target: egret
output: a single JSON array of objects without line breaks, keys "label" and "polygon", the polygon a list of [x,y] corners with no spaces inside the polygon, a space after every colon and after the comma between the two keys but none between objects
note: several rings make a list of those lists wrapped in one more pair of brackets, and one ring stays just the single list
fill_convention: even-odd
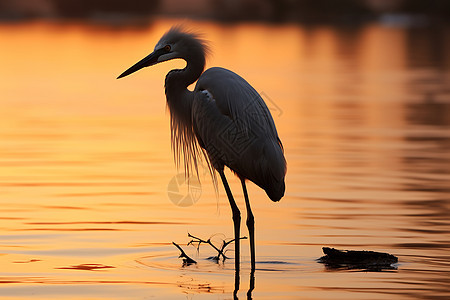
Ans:
[{"label": "egret", "polygon": [[[187,65],[182,69],[171,70],[165,77],[165,92],[170,115],[172,148],[174,152],[176,165],[180,164],[182,157],[187,176],[196,169],[203,156],[208,164],[217,189],[216,170],[220,176],[232,210],[232,217],[234,224],[235,248],[235,266],[238,273],[240,256],[240,211],[235,201],[224,173],[225,166],[235,173],[241,181],[247,212],[246,222],[249,233],[251,261],[252,270],[255,270],[254,216],[252,212],[246,186],[247,179],[263,189],[272,201],[277,202],[284,196],[285,188],[286,161],[284,157],[283,147],[270,112],[263,99],[253,87],[244,79],[230,70],[214,66],[204,71],[207,54],[209,50],[206,42],[198,34],[188,31],[176,25],[163,35],[155,47],[154,51],[121,74],[118,79],[131,74],[143,68],[174,59],[184,59]],[[188,86],[197,81],[193,91],[188,90]]]}]

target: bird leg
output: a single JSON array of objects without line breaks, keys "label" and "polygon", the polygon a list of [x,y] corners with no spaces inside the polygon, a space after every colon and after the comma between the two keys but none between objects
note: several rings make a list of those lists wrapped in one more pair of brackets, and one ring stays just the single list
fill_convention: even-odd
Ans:
[{"label": "bird leg", "polygon": [[246,224],[248,228],[249,232],[250,245],[251,257],[251,269],[253,273],[255,269],[255,242],[254,225],[255,221],[254,220],[254,216],[251,209],[249,200],[246,186],[245,181],[245,179],[241,179],[241,182],[245,199],[247,213],[247,217]]},{"label": "bird leg", "polygon": [[240,261],[240,225],[241,217],[239,209],[234,199],[224,173],[224,169],[218,171],[222,180],[232,211],[232,216],[234,224],[235,244],[235,287],[234,296],[236,299],[237,292],[239,289],[239,283]]},{"label": "bird leg", "polygon": [[249,289],[247,293],[247,300],[251,300],[252,298],[252,293],[255,287],[255,269],[252,269],[250,273]]}]

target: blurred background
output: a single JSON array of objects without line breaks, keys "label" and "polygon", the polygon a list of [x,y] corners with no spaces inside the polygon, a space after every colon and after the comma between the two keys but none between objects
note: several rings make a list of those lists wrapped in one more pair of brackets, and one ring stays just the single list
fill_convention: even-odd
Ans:
[{"label": "blurred background", "polygon": [[119,22],[126,22],[138,18],[145,19],[157,15],[165,15],[195,18],[205,18],[224,21],[255,20],[277,22],[293,21],[298,22],[344,22],[348,23],[369,21],[381,18],[388,19],[393,22],[420,23],[448,22],[450,14],[450,2],[443,0],[431,0],[427,1],[415,0],[343,0],[339,1],[327,0],[191,0],[184,1],[172,0],[131,0],[127,1],[113,0],[82,0],[78,1],[62,0],[0,0],[0,18],[8,20],[20,20],[32,18],[79,18],[97,20],[114,23]]},{"label": "blurred background", "polygon": [[[446,0],[107,0],[0,0],[0,299],[231,299],[234,283],[234,261],[217,264],[205,258],[214,254],[205,247],[199,252],[188,246],[187,232],[219,242],[233,236],[230,207],[221,187],[217,198],[206,168],[200,173],[201,187],[193,205],[178,205],[169,199],[169,192],[182,198],[190,195],[171,154],[169,117],[165,108],[164,77],[171,69],[184,67],[182,60],[169,61],[116,81],[117,76],[151,51],[158,40],[172,25],[181,23],[205,36],[213,49],[206,66],[224,66],[243,76],[262,95],[272,113],[283,143],[288,164],[285,198],[273,204],[260,189],[249,183],[249,193],[256,220],[257,266],[253,299],[449,299],[450,195],[450,1]],[[328,268],[316,262],[322,247],[389,252],[399,257],[400,264],[378,272]],[[241,298],[249,287],[249,263],[248,242],[242,240]],[[229,171],[228,178],[245,220],[245,207],[239,181]],[[199,264],[183,267],[172,241],[179,243]]]}]

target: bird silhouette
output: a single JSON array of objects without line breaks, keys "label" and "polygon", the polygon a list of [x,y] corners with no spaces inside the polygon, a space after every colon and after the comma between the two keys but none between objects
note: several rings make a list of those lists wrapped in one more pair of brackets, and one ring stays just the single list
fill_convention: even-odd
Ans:
[{"label": "bird silhouette", "polygon": [[[249,180],[263,189],[272,201],[278,201],[284,196],[285,186],[286,162],[282,145],[269,109],[260,95],[247,81],[232,71],[219,67],[213,67],[204,71],[207,56],[209,49],[206,42],[197,34],[187,31],[179,26],[175,26],[165,33],[156,45],[154,51],[121,74],[118,78],[122,78],[143,68],[173,59],[182,59],[186,61],[186,68],[171,70],[165,77],[165,92],[170,113],[172,148],[175,154],[175,161],[178,166],[183,159],[187,176],[196,170],[201,160],[205,159],[210,169],[217,190],[216,172],[220,175],[232,210],[232,217],[234,224],[235,246],[235,269],[238,274],[240,259],[240,211],[235,201],[224,173],[225,166],[235,173],[241,181],[247,212],[246,223],[249,231],[251,259],[251,268],[254,273],[255,264],[254,216],[251,209],[245,180]],[[193,91],[189,91],[186,87],[197,81]]]}]

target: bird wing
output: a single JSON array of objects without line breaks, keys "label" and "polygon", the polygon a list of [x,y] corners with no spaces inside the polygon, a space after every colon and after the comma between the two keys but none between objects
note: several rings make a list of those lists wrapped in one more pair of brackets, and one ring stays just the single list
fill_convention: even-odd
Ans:
[{"label": "bird wing", "polygon": [[193,127],[200,145],[206,152],[212,166],[219,170],[225,165],[242,177],[250,180],[264,189],[273,201],[278,201],[284,193],[284,178],[286,171],[286,163],[283,153],[282,145],[277,133],[274,122],[266,105],[260,96],[243,78],[228,70],[221,68],[211,68],[204,72],[198,81],[194,92],[195,96],[192,109]]},{"label": "bird wing", "polygon": [[244,132],[248,131],[254,126],[259,126],[263,128],[268,128],[270,133],[273,138],[278,139],[278,136],[274,122],[267,106],[257,91],[244,79],[232,71],[218,67],[214,67],[205,71],[197,82],[196,91],[207,91],[215,102],[221,113],[233,120],[237,127]]}]

